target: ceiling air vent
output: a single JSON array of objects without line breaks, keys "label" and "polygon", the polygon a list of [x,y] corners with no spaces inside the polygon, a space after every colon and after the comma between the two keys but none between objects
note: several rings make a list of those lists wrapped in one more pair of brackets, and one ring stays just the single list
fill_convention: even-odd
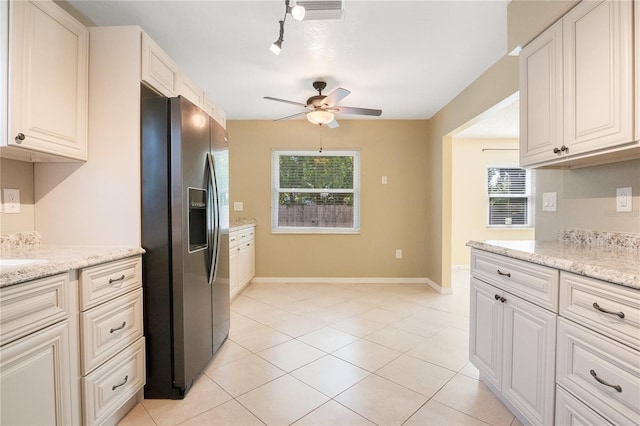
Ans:
[{"label": "ceiling air vent", "polygon": [[343,19],[344,15],[344,0],[299,0],[295,4],[305,7],[305,12],[304,21],[317,20],[326,20]]}]

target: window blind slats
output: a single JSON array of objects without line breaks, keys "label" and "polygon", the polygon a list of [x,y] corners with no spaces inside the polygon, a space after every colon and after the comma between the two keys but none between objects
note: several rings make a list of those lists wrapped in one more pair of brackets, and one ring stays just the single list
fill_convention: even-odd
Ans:
[{"label": "window blind slats", "polygon": [[531,200],[529,177],[527,170],[516,167],[487,167],[487,174],[488,218],[488,226],[530,226]]}]

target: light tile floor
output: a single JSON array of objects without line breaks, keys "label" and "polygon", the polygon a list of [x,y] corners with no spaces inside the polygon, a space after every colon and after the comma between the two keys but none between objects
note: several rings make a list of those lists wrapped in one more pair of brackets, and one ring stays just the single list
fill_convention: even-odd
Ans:
[{"label": "light tile floor", "polygon": [[120,425],[306,425],[520,425],[513,415],[478,379],[478,371],[468,361],[469,271],[453,270],[453,295],[441,295],[426,285],[404,284],[393,285],[379,284],[258,284],[248,286],[232,305],[230,337],[194,385],[184,400],[143,400],[121,421]]}]

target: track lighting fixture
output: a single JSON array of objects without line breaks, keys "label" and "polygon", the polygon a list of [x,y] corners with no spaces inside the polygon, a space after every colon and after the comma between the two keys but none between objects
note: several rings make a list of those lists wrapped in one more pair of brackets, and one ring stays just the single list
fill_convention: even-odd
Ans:
[{"label": "track lighting fixture", "polygon": [[284,24],[286,20],[287,14],[289,14],[296,20],[300,21],[304,18],[305,14],[305,7],[297,5],[292,7],[290,4],[290,0],[285,0],[285,14],[283,19],[279,21],[279,26],[280,26],[278,39],[271,45],[270,49],[275,55],[279,55],[282,48],[283,39],[284,31]]}]

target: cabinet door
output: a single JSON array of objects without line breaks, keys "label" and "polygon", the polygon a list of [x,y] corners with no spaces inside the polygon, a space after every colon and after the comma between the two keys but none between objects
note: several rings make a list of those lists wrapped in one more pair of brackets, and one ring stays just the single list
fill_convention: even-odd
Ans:
[{"label": "cabinet door", "polygon": [[503,291],[471,277],[470,312],[470,326],[469,359],[478,369],[482,375],[484,380],[489,382],[499,389],[501,381],[502,349],[502,305],[499,298],[503,296]]},{"label": "cabinet door", "polygon": [[564,61],[564,74],[565,78],[564,95],[565,143],[570,149],[569,154],[577,154],[620,145],[633,141],[633,66],[632,62],[633,32],[632,1],[583,1],[563,17]]},{"label": "cabinet door", "polygon": [[73,424],[72,415],[72,378],[69,363],[69,321],[64,321],[5,346],[0,349],[0,413],[0,425],[66,425]]},{"label": "cabinet door", "polygon": [[141,77],[143,81],[165,96],[170,97],[177,96],[179,91],[179,67],[146,33],[142,33]]},{"label": "cabinet door", "polygon": [[11,44],[9,56],[9,120],[8,145],[49,154],[80,160],[87,160],[88,84],[88,29],[51,1],[27,2],[27,1],[10,2],[10,22]]},{"label": "cabinet door", "polygon": [[200,108],[204,108],[205,104],[204,97],[204,91],[196,83],[183,73],[180,73],[180,94],[187,99]]},{"label": "cabinet door", "polygon": [[237,294],[239,290],[239,282],[240,278],[239,273],[239,260],[238,249],[239,248],[235,247],[230,250],[229,261],[230,298],[232,301]]},{"label": "cabinet door", "polygon": [[553,424],[554,415],[555,383],[554,377],[555,367],[556,316],[555,314],[509,294],[505,294],[504,309],[504,324],[502,393],[532,424]]},{"label": "cabinet door", "polygon": [[562,45],[562,22],[558,21],[523,49],[520,54],[520,164],[524,166],[554,159],[566,154],[566,150],[562,152],[563,124],[562,118],[563,106]]}]

